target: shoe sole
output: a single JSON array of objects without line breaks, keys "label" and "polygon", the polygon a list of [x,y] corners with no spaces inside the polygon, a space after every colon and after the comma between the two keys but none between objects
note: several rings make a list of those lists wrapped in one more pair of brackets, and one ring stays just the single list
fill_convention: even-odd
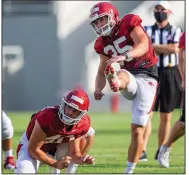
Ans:
[{"label": "shoe sole", "polygon": [[147,162],[149,160],[147,159],[139,159],[139,162]]},{"label": "shoe sole", "polygon": [[169,164],[168,166],[163,165],[159,159],[157,159],[158,162],[161,167],[165,168],[169,168]]},{"label": "shoe sole", "polygon": [[107,65],[107,67],[106,67],[104,72],[107,80],[109,84],[112,91],[114,92],[118,92],[119,90],[118,79],[116,73],[116,71],[115,71],[113,66],[111,65]]}]

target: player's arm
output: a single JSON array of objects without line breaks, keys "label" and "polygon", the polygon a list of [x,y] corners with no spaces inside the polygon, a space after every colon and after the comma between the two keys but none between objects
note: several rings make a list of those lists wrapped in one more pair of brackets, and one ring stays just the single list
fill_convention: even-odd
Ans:
[{"label": "player's arm", "polygon": [[100,61],[96,77],[95,84],[95,92],[101,92],[105,86],[106,85],[106,81],[105,77],[104,72],[106,65],[106,61],[110,58],[104,55],[100,54]]},{"label": "player's arm", "polygon": [[46,134],[45,133],[41,128],[37,120],[35,121],[35,125],[30,138],[28,146],[28,151],[31,157],[40,161],[52,167],[60,169],[65,168],[64,166],[60,166],[56,160],[48,156],[47,156],[45,152],[41,150],[41,148],[44,143],[46,138]]},{"label": "player's arm", "polygon": [[148,38],[146,34],[142,28],[141,26],[138,26],[134,27],[130,34],[130,35],[133,40],[135,45],[133,49],[129,50],[127,53],[129,58],[134,58],[139,57],[143,55],[148,51],[149,47],[149,42]]},{"label": "player's arm", "polygon": [[38,160],[43,162],[48,165],[53,167],[56,162],[56,160],[51,158],[52,157],[47,156],[46,153],[41,150],[42,145],[43,145],[46,138],[46,134],[45,133],[41,128],[37,120],[35,121],[35,125],[30,138],[28,146],[28,150],[31,157]]},{"label": "player's arm", "polygon": [[69,153],[68,153],[70,157],[71,157],[73,162],[77,164],[93,164],[94,162],[94,158],[90,157],[92,156],[87,157],[83,155],[82,154],[80,146],[81,138],[81,137],[78,138],[69,142]]},{"label": "player's arm", "polygon": [[178,47],[179,44],[177,43],[173,43],[175,44],[153,44],[153,46],[155,51],[158,55],[161,54],[173,54],[176,53],[174,54],[178,53],[179,50]]},{"label": "player's arm", "polygon": [[183,81],[185,77],[185,51],[181,48],[179,48],[179,64],[178,64],[180,72],[182,79]]}]

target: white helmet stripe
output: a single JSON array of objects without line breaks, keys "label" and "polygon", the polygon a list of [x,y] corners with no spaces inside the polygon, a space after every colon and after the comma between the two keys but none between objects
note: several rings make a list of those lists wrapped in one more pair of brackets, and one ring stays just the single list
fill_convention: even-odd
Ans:
[{"label": "white helmet stripe", "polygon": [[76,96],[72,95],[71,98],[72,99],[81,104],[85,103],[84,102],[84,100]]},{"label": "white helmet stripe", "polygon": [[97,8],[93,8],[89,11],[92,13],[99,11],[99,7],[95,7]]}]

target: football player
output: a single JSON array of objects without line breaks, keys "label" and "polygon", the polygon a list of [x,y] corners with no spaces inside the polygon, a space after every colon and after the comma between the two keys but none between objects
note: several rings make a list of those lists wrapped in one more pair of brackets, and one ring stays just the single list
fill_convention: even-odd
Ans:
[{"label": "football player", "polygon": [[4,168],[7,169],[13,169],[15,168],[15,164],[12,150],[12,139],[14,131],[10,118],[3,112],[5,111],[2,111],[2,141],[2,148],[4,155]]},{"label": "football player", "polygon": [[120,91],[125,98],[133,101],[132,108],[131,135],[131,142],[128,151],[128,160],[125,173],[133,173],[133,172],[143,149],[143,133],[149,117],[150,112],[152,108],[156,93],[158,81],[157,66],[156,67],[157,59],[153,47],[141,24],[143,20],[138,16],[133,14],[129,14],[120,19],[117,9],[109,2],[99,2],[91,8],[89,18],[90,24],[98,37],[95,43],[94,48],[100,57],[100,62],[96,78],[94,96],[96,100],[101,100],[103,95],[102,91],[105,86],[107,80],[112,91],[116,92]]},{"label": "football player", "polygon": [[54,173],[60,173],[60,170],[67,168],[66,173],[74,173],[76,169],[78,164],[94,164],[94,157],[87,155],[87,154],[93,142],[94,133],[94,129],[90,127],[90,119],[87,114],[89,106],[89,99],[87,94],[83,90],[79,89],[75,89],[68,92],[63,98],[60,106],[51,106],[47,107],[36,113],[32,115],[32,117],[26,130],[22,137],[20,142],[17,148],[17,154],[18,158],[16,162],[16,166],[15,173],[36,173],[41,163],[49,165]]}]

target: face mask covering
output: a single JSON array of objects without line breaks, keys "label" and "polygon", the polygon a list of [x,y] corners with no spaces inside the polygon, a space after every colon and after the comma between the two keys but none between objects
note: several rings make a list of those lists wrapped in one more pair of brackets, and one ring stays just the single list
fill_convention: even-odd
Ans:
[{"label": "face mask covering", "polygon": [[154,12],[154,16],[156,20],[160,23],[161,23],[165,20],[167,19],[167,13],[163,12]]}]

